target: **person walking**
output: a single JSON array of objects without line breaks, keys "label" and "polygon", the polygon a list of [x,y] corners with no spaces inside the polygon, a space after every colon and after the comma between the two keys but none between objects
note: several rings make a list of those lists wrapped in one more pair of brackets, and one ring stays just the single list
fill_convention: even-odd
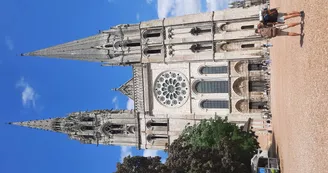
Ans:
[{"label": "person walking", "polygon": [[272,38],[278,36],[297,36],[304,35],[304,33],[300,34],[301,33],[288,32],[284,31],[285,29],[299,25],[303,24],[303,21],[296,23],[292,23],[279,26],[272,27],[260,28],[255,30],[255,33],[260,34],[262,37],[267,38]]}]

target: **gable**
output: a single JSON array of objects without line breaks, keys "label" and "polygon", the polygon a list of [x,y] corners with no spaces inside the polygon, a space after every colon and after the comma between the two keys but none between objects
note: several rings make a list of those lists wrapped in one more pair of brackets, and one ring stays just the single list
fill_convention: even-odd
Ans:
[{"label": "gable", "polygon": [[133,82],[133,78],[132,78],[129,80],[124,84],[117,89],[123,94],[127,96],[133,100],[134,100],[134,91]]}]

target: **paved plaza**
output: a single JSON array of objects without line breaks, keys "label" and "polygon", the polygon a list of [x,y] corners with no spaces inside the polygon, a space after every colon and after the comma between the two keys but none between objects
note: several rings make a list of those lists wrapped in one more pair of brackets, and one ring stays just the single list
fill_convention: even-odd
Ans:
[{"label": "paved plaza", "polygon": [[[303,47],[300,46],[300,37],[280,37],[272,39],[273,48],[271,48],[272,68],[272,105],[274,136],[281,161],[281,167],[284,173],[298,173],[327,172],[328,166],[327,158],[328,150],[328,11],[327,0],[271,0],[271,7],[278,7],[281,12],[304,10],[306,15],[304,32],[306,34],[303,41]],[[300,27],[295,27],[290,31],[300,32]],[[289,20],[286,22],[299,21],[300,17],[296,19]]]}]

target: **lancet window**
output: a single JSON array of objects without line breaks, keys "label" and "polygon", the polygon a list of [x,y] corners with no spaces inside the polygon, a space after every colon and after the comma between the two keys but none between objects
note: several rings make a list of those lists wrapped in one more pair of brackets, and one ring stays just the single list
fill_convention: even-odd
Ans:
[{"label": "lancet window", "polygon": [[229,108],[229,102],[224,100],[205,100],[201,102],[200,106],[205,109],[224,109]]},{"label": "lancet window", "polygon": [[195,85],[195,91],[198,93],[228,93],[229,91],[229,86],[228,81],[198,81]]},{"label": "lancet window", "polygon": [[223,74],[228,73],[228,67],[226,66],[211,66],[213,67],[203,66],[205,67],[201,67],[199,71],[202,74]]}]

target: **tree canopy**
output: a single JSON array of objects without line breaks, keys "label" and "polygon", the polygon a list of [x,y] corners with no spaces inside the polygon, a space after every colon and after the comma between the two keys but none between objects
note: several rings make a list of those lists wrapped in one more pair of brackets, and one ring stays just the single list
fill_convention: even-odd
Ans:
[{"label": "tree canopy", "polygon": [[186,128],[179,137],[169,146],[168,153],[168,157],[165,164],[161,163],[159,157],[151,158],[145,158],[138,156],[125,158],[122,164],[119,163],[117,169],[121,171],[116,173],[136,172],[139,171],[147,173],[150,172],[195,173],[203,172],[210,173],[246,173],[251,172],[250,161],[259,146],[254,133],[252,132],[244,132],[239,127],[234,124],[227,122],[227,119],[215,118],[217,119],[204,120],[193,126],[186,127]]},{"label": "tree canopy", "polygon": [[161,164],[161,157],[150,157],[136,156],[130,157],[132,156],[128,156],[124,158],[123,163],[117,163],[117,169],[116,173],[161,173],[167,173],[164,171],[167,171],[166,164],[165,166],[162,162]]}]

